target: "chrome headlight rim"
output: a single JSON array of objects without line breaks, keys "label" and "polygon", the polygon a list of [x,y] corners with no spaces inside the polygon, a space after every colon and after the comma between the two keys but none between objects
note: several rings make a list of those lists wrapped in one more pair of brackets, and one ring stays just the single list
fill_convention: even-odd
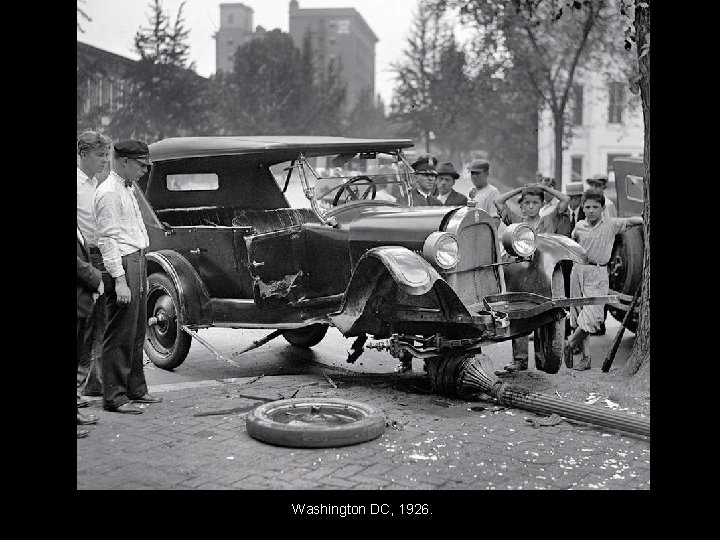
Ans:
[{"label": "chrome headlight rim", "polygon": [[459,246],[457,238],[454,234],[448,232],[438,231],[430,234],[425,241],[423,248],[423,256],[434,265],[445,271],[450,270],[456,267],[459,261]]},{"label": "chrome headlight rim", "polygon": [[[528,258],[532,256],[537,249],[537,234],[531,226],[525,223],[516,223],[508,226],[502,236],[502,243],[504,248],[510,255],[522,258]],[[527,242],[527,236],[529,232],[532,236],[532,242],[531,249],[521,249],[521,242]]]}]

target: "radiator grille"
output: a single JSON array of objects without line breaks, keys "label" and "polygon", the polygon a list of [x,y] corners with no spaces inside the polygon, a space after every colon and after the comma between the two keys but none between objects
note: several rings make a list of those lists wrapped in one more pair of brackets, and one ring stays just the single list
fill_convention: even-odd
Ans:
[{"label": "radiator grille", "polygon": [[481,269],[477,267],[497,262],[494,256],[496,249],[493,232],[490,224],[485,222],[471,224],[461,229],[458,233],[458,239],[460,258],[458,265],[459,271],[448,275],[446,280],[465,304],[480,303],[485,296],[501,292],[496,267],[490,267]]}]

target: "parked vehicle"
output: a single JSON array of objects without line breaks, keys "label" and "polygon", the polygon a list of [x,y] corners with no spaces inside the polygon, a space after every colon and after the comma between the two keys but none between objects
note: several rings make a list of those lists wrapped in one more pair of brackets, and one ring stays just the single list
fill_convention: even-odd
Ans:
[{"label": "parked vehicle", "polygon": [[[307,349],[320,343],[331,325],[345,336],[356,338],[347,361],[354,362],[366,347],[387,351],[396,358],[423,358],[434,391],[455,395],[458,359],[480,352],[482,346],[535,332],[536,368],[556,374],[562,361],[565,308],[574,304],[605,303],[611,298],[564,299],[560,260],[587,261],[582,247],[563,236],[537,234],[525,224],[511,225],[500,240],[490,215],[473,207],[413,207],[409,193],[412,170],[403,150],[413,146],[411,140],[322,137],[261,136],[255,137],[211,137],[166,139],[150,145],[153,167],[140,186],[139,200],[150,238],[148,265],[149,284],[146,353],[157,366],[171,370],[184,362],[191,344],[190,331],[208,327],[263,328],[279,331],[290,344]],[[385,189],[397,202],[377,194]],[[501,258],[501,241],[507,255]]]},{"label": "parked vehicle", "polygon": [[[620,303],[609,307],[610,312],[617,321],[622,321],[634,294],[642,282],[643,265],[644,233],[643,227],[632,227],[625,232],[617,235],[608,267],[609,273],[610,294],[618,296]],[[642,158],[619,158],[614,160],[616,195],[616,205],[619,217],[642,216],[644,196],[643,189],[644,167]],[[635,307],[626,327],[634,333],[637,329],[640,309]]]}]

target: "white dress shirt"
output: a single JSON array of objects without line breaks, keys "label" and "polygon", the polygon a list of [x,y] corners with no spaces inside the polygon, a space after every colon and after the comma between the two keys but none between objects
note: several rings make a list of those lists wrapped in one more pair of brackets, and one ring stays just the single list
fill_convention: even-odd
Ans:
[{"label": "white dress shirt", "polygon": [[87,242],[88,246],[97,246],[97,227],[93,213],[95,192],[98,186],[98,182],[95,177],[90,178],[79,168],[77,168],[77,224],[85,238]]},{"label": "white dress shirt", "polygon": [[111,171],[107,179],[97,188],[94,203],[94,214],[98,229],[98,246],[102,254],[105,268],[114,279],[125,274],[122,264],[121,257],[149,246],[149,240],[139,207],[132,186],[126,188],[125,181],[115,171]]}]

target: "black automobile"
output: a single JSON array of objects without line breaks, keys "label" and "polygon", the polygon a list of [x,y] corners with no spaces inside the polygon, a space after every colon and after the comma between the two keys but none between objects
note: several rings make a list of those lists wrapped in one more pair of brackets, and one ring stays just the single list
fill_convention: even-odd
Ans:
[{"label": "black automobile", "polygon": [[148,316],[145,351],[156,366],[170,370],[184,362],[196,330],[209,327],[264,328],[275,330],[294,346],[307,348],[319,344],[331,325],[354,340],[351,362],[367,347],[387,351],[396,358],[423,358],[435,392],[455,395],[458,380],[457,359],[476,354],[486,345],[535,332],[536,368],[556,374],[562,361],[565,308],[573,304],[606,303],[611,297],[564,299],[560,260],[586,261],[582,247],[566,237],[536,233],[525,224],[511,225],[500,239],[491,216],[472,205],[414,207],[408,194],[415,178],[403,150],[414,146],[411,140],[325,137],[260,136],[254,137],[197,137],[165,139],[149,146],[154,165],[137,193],[150,238]]}]

